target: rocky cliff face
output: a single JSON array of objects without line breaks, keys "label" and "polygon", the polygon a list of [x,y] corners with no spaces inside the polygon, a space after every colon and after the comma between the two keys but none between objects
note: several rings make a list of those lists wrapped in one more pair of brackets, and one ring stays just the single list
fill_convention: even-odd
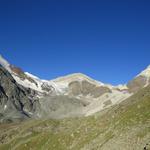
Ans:
[{"label": "rocky cliff face", "polygon": [[106,93],[110,93],[112,92],[111,89],[107,88],[109,87],[103,86],[96,86],[96,85],[91,83],[86,80],[84,80],[80,82],[78,81],[74,81],[70,82],[68,88],[69,86],[69,94],[71,94],[75,96],[81,95],[86,96],[90,95],[91,97],[96,98],[101,96]]},{"label": "rocky cliff face", "polygon": [[38,108],[40,107],[38,99],[35,99],[34,97],[34,93],[31,89],[27,89],[18,84],[11,75],[5,68],[0,65],[0,122],[8,121],[19,120],[24,118],[35,117],[37,114]]}]

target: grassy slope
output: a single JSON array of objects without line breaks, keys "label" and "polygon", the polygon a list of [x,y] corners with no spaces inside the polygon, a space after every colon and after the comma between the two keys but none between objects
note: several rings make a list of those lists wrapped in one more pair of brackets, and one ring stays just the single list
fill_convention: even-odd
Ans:
[{"label": "grassy slope", "polygon": [[0,125],[0,150],[6,150],[10,149],[21,150],[67,150],[71,149],[72,150],[109,150],[142,150],[146,144],[150,142],[150,87],[147,87],[136,94],[122,103],[104,112],[95,114],[96,115],[84,118],[80,118],[57,120],[30,120],[19,124],[6,124]]}]

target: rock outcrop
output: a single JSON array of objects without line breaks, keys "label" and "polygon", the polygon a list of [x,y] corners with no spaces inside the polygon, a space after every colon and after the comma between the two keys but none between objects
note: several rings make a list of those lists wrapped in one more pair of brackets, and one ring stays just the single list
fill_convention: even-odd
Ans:
[{"label": "rock outcrop", "polygon": [[106,93],[111,93],[111,89],[107,88],[109,87],[103,86],[96,86],[96,85],[91,83],[86,80],[84,80],[80,82],[78,81],[74,81],[70,82],[68,88],[69,86],[69,94],[71,94],[75,96],[81,95],[86,96],[90,95],[91,96],[94,98],[100,97],[101,96]]},{"label": "rock outcrop", "polygon": [[38,99],[35,99],[34,96],[34,91],[30,89],[27,89],[18,84],[11,75],[5,68],[0,65],[0,119],[1,123],[3,121],[12,120],[17,120],[25,118],[34,117],[38,114],[34,113],[37,112],[40,106]]}]

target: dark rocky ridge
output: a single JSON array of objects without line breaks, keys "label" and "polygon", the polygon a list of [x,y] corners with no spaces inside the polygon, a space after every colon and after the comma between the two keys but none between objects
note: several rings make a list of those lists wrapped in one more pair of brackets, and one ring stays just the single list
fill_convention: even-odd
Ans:
[{"label": "dark rocky ridge", "polygon": [[9,120],[9,121],[18,120],[25,118],[35,117],[36,115],[36,113],[34,112],[38,111],[38,110],[40,106],[38,99],[35,99],[34,96],[34,91],[30,89],[27,89],[18,84],[17,83],[6,69],[0,65],[0,122],[3,122]]}]

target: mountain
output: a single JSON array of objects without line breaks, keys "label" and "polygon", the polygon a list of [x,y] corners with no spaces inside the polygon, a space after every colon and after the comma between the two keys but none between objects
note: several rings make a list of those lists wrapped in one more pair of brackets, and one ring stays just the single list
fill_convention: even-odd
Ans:
[{"label": "mountain", "polygon": [[[26,94],[25,96],[28,102],[26,102],[26,106],[30,107],[34,107],[34,110],[38,110],[37,116],[31,111],[27,110],[27,116],[33,118],[60,118],[80,116],[88,116],[113,106],[123,101],[141,89],[149,85],[150,81],[150,67],[148,67],[138,75],[134,79],[130,81],[125,85],[121,85],[115,86],[109,84],[105,84],[99,81],[97,81],[81,73],[76,73],[51,80],[44,80],[37,77],[28,72],[24,72],[22,69],[11,64],[0,55],[0,60],[1,68],[3,72],[8,72],[10,78],[12,78],[16,84],[16,88],[23,88]],[[25,112],[24,110],[26,110],[24,104],[21,103],[22,110],[24,114]],[[34,105],[32,101],[35,101],[35,99],[39,102],[38,106]],[[15,102],[19,104],[22,99]],[[6,105],[2,105],[4,111]],[[15,92],[13,96],[15,98]],[[7,92],[4,90],[5,94]],[[20,112],[20,109],[17,110]],[[4,95],[1,96],[4,97]]]},{"label": "mountain", "polygon": [[0,63],[11,75],[14,79],[18,85],[24,87],[24,89],[32,91],[32,97],[35,99],[39,99],[40,113],[38,116],[41,117],[62,118],[70,116],[86,116],[91,115],[95,113],[113,105],[122,101],[132,95],[128,90],[127,85],[114,86],[97,81],[81,73],[77,73],[51,80],[43,80],[27,72],[24,72],[22,69],[11,64],[0,55]]},{"label": "mountain", "polygon": [[81,73],[77,73],[61,77],[51,80],[43,80],[27,72],[24,72],[22,69],[11,64],[1,56],[0,59],[0,149],[11,149],[18,150],[22,149],[27,150],[29,149],[42,150],[48,149],[53,150],[100,150],[114,150],[118,149],[123,150],[133,150],[150,149],[150,77],[150,67],[148,67],[125,85],[121,85],[115,86],[97,81]]}]

